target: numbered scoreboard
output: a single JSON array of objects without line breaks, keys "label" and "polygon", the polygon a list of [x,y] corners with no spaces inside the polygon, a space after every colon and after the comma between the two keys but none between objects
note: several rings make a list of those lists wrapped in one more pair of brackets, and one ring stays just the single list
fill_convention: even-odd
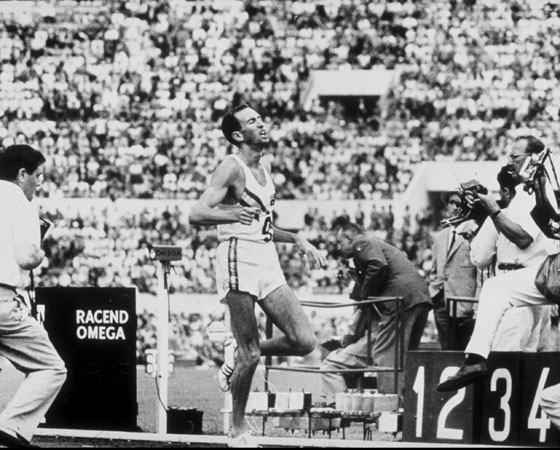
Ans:
[{"label": "numbered scoreboard", "polygon": [[502,445],[557,446],[560,435],[540,408],[539,401],[543,389],[560,381],[560,353],[492,352],[488,360],[489,376],[484,380],[454,392],[438,393],[435,388],[439,383],[455,373],[464,359],[463,352],[419,351],[407,352],[405,368],[403,441]]}]

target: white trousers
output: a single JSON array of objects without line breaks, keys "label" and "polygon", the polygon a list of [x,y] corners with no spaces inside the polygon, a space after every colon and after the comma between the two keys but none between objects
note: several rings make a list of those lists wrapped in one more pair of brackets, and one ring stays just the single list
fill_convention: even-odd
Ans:
[{"label": "white trousers", "polygon": [[[508,315],[504,316],[506,312],[512,308],[517,308],[552,305],[535,287],[534,282],[539,266],[534,266],[498,275],[485,281],[480,294],[476,321],[472,336],[464,353],[474,353],[487,358],[491,350],[512,350],[507,348],[500,349],[495,343],[496,337],[503,342],[508,341],[498,337],[504,334],[503,327],[508,327],[508,323],[500,324],[503,318],[507,321]],[[521,335],[540,333],[535,330],[535,325],[539,330],[542,325],[540,314],[546,317],[546,313],[536,312],[534,308],[530,308],[534,320],[529,323],[523,320],[524,314],[520,314],[521,318],[512,323],[508,333],[517,338]],[[540,336],[529,336],[529,341],[538,342]],[[546,311],[550,314],[550,310],[546,307]]]},{"label": "white trousers", "polygon": [[552,328],[551,317],[554,306],[550,305],[540,305],[542,306],[520,307],[513,307],[508,309],[500,322],[499,327],[491,347],[491,351],[519,351],[526,352],[553,351],[551,339]]},{"label": "white trousers", "polygon": [[67,371],[65,365],[52,345],[44,328],[33,318],[28,315],[27,308],[20,302],[11,299],[12,293],[9,297],[0,296],[0,355],[9,360],[17,369],[25,374],[25,378],[9,403],[0,414],[0,428],[12,430],[30,442],[36,428],[45,415],[61,388],[66,378]]},{"label": "white trousers", "polygon": [[543,410],[547,415],[553,424],[556,428],[560,429],[560,383],[549,387],[544,390],[541,396],[540,405]]}]

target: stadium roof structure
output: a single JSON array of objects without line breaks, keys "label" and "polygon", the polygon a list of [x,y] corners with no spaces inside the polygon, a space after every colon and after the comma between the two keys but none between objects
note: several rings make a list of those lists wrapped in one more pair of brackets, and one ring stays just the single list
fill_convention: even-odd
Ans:
[{"label": "stadium roof structure", "polygon": [[380,66],[367,70],[315,70],[311,71],[309,86],[304,98],[304,103],[307,107],[313,98],[320,97],[342,97],[346,96],[361,97],[382,97],[387,93],[397,77],[397,70],[388,70]]},{"label": "stadium roof structure", "polygon": [[475,180],[479,182],[491,191],[496,192],[500,189],[497,180],[497,174],[504,162],[491,161],[477,162],[470,162],[464,161],[460,162],[448,161],[442,162],[426,162],[427,170],[426,176],[424,182],[426,191],[453,191],[457,189],[460,183]]},{"label": "stadium roof structure", "polygon": [[0,16],[8,16],[15,13],[20,12],[23,8],[26,12],[30,12],[33,5],[33,1],[18,1],[12,0],[10,1],[6,1],[2,2],[2,8],[0,8]]}]

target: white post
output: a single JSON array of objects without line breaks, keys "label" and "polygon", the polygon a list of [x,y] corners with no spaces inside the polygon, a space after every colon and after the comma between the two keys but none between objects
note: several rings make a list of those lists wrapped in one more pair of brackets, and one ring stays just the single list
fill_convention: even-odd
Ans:
[{"label": "white post", "polygon": [[[224,406],[222,410],[223,416],[223,430],[224,434],[228,435],[230,431],[231,427],[232,411],[232,398],[231,391],[224,393]],[[229,308],[226,304],[225,309],[224,320],[224,324],[226,332],[226,337],[231,331],[231,325],[229,312]]]},{"label": "white post", "polygon": [[228,435],[231,429],[232,409],[232,397],[231,392],[225,392],[224,395],[224,407],[222,411],[223,413],[223,431],[225,435]]},{"label": "white post", "polygon": [[158,270],[157,324],[157,368],[156,372],[157,394],[156,402],[157,402],[156,430],[158,434],[167,434],[168,379],[168,367],[169,363],[168,346],[168,329],[169,325],[168,308],[168,297],[165,282],[166,272],[169,265],[169,261],[161,261]]}]

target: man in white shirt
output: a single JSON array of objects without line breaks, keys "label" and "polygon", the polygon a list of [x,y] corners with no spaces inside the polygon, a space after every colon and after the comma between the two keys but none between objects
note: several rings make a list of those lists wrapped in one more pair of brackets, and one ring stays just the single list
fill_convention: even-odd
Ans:
[{"label": "man in white shirt", "polygon": [[45,255],[40,246],[41,236],[38,212],[31,201],[43,178],[44,155],[27,145],[13,145],[0,151],[0,354],[26,375],[15,395],[0,414],[0,444],[9,447],[29,447],[33,433],[59,392],[66,378],[66,366],[52,345],[45,330],[30,316],[26,303],[18,291],[27,285],[27,275],[29,271],[39,266]]},{"label": "man in white shirt", "polygon": [[[558,252],[558,242],[547,238],[536,224],[530,214],[536,203],[533,195],[528,193],[521,188],[516,189],[516,195],[509,206],[507,212],[503,212],[496,201],[492,196],[479,193],[468,200],[472,205],[477,200],[485,208],[497,230],[520,250],[526,252],[523,256],[524,267],[501,274],[489,279],[484,283],[480,296],[477,317],[473,334],[465,351],[466,355],[464,362],[456,374],[439,384],[437,388],[438,392],[454,391],[487,376],[486,360],[489,354],[501,320],[507,310],[513,307],[552,304],[535,288],[534,280],[540,265],[548,255]],[[544,150],[544,144],[534,136],[519,136],[514,142],[509,157],[518,174],[527,156],[537,154]],[[516,249],[510,256],[515,259],[511,262],[521,261]],[[504,248],[504,254],[508,254]]]},{"label": "man in white shirt", "polygon": [[[505,313],[493,340],[491,351],[515,351],[536,352],[544,347],[551,329],[551,323],[552,305],[527,305],[508,309]],[[535,260],[539,263],[543,259],[542,248],[531,245],[525,249],[521,249],[497,230],[492,220],[488,218],[483,224],[478,232],[471,242],[471,259],[474,264],[481,269],[495,264],[495,273],[498,275],[531,266]],[[500,189],[502,212],[509,216],[515,213],[508,208],[515,196],[526,202],[529,196],[529,204],[521,205],[517,202],[513,202],[513,208],[523,207],[527,210],[532,209],[530,196],[524,191],[514,166],[506,164],[498,175]]]}]

